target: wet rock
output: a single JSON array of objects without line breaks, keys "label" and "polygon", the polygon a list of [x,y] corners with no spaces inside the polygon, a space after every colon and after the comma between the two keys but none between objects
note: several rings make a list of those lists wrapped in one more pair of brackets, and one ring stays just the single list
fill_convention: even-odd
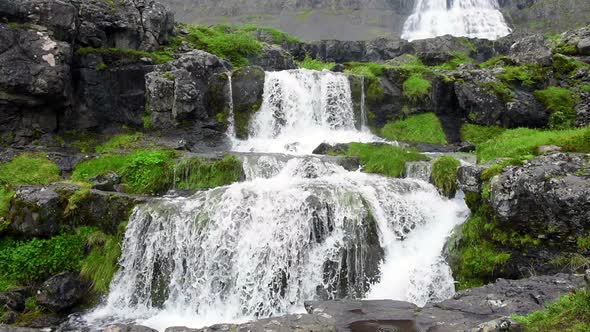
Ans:
[{"label": "wet rock", "polygon": [[[582,277],[573,275],[560,274],[553,276],[541,276],[520,280],[509,280],[499,279],[496,283],[460,292],[451,299],[435,304],[428,304],[422,308],[406,302],[386,300],[364,301],[347,300],[329,301],[311,301],[304,304],[309,314],[333,317],[337,331],[355,331],[354,326],[370,326],[366,323],[371,322],[371,330],[390,330],[394,327],[400,328],[404,331],[426,331],[430,330],[451,331],[472,331],[482,324],[489,326],[507,325],[504,317],[516,314],[523,315],[542,309],[545,304],[556,300],[560,297],[583,285]],[[494,323],[487,323],[494,319]]]},{"label": "wet rock", "polygon": [[248,138],[249,124],[253,114],[259,110],[262,104],[265,80],[265,73],[262,67],[250,66],[235,70],[232,75],[232,85],[235,122],[236,137],[242,139]]},{"label": "wet rock", "polygon": [[481,187],[483,183],[481,179],[481,174],[485,167],[476,165],[467,165],[459,167],[457,174],[457,181],[460,189],[465,192],[477,193],[481,192]]},{"label": "wet rock", "polygon": [[102,332],[156,332],[158,331],[145,326],[137,325],[116,324],[114,325],[109,326]]},{"label": "wet rock", "polygon": [[164,332],[204,332],[221,331],[226,332],[230,331],[243,332],[286,332],[290,331],[313,332],[335,332],[336,330],[334,319],[326,315],[295,314],[297,315],[288,315],[258,320],[242,324],[223,324],[215,325],[201,329],[193,329],[185,327],[169,327]]},{"label": "wet rock", "polygon": [[325,155],[337,155],[346,154],[347,150],[348,150],[349,144],[345,143],[340,143],[333,145],[326,143],[321,143],[320,145],[313,150],[312,154]]},{"label": "wet rock", "polygon": [[4,325],[0,324],[0,332],[40,332],[40,330],[39,329],[24,327],[20,327],[9,325]]},{"label": "wet rock", "polygon": [[4,308],[10,310],[19,312],[24,310],[25,306],[25,296],[20,292],[13,291],[9,292],[0,293],[0,309]]},{"label": "wet rock", "polygon": [[561,152],[561,147],[553,145],[542,145],[544,146],[539,146],[537,149],[538,154],[541,155],[552,153]]},{"label": "wet rock", "polygon": [[503,318],[496,319],[479,325],[475,328],[469,332],[519,332],[524,331],[521,325],[517,322],[509,317],[501,317]]},{"label": "wet rock", "polygon": [[589,286],[590,288],[590,269],[588,270],[586,270],[585,273],[584,278],[588,288]]},{"label": "wet rock", "polygon": [[60,312],[72,307],[83,300],[89,289],[88,283],[82,280],[78,274],[66,272],[54,276],[45,281],[40,288],[36,295],[36,298],[39,304],[55,312]]},{"label": "wet rock", "polygon": [[104,191],[116,191],[116,187],[120,184],[121,180],[120,176],[113,172],[106,173],[108,174],[99,175],[90,179],[92,183],[92,189]]},{"label": "wet rock", "polygon": [[1,324],[14,324],[18,319],[19,315],[16,311],[9,310],[4,312],[0,315],[0,331],[3,331],[3,327]]}]

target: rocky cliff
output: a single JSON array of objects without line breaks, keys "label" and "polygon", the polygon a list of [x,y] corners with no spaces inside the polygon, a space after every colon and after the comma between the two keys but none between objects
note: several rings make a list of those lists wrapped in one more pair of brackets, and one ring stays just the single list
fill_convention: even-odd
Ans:
[{"label": "rocky cliff", "polygon": [[[180,21],[191,23],[215,24],[226,23],[252,23],[277,27],[304,40],[336,39],[341,40],[366,40],[381,37],[389,37],[398,38],[401,34],[405,20],[412,13],[416,0],[359,0],[343,1],[339,0],[321,1],[312,0],[286,1],[273,0],[269,1],[255,0],[246,1],[228,0],[163,0],[176,14]],[[590,22],[590,2],[583,0],[498,0],[507,21],[515,31],[549,33],[556,33],[581,26]]]}]

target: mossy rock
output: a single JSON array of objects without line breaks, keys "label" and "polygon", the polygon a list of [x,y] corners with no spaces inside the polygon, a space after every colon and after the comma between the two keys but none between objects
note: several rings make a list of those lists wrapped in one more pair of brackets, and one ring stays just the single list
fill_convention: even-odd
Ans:
[{"label": "mossy rock", "polygon": [[248,139],[250,121],[252,117],[260,108],[262,104],[263,94],[264,90],[265,74],[264,70],[260,67],[256,66],[251,66],[238,69],[232,73],[232,85],[234,112],[234,121],[236,133],[236,137],[240,139]]}]

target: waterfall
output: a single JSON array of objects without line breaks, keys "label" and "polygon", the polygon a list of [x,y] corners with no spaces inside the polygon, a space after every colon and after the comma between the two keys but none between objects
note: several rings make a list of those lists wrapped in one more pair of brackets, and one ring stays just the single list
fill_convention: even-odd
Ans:
[{"label": "waterfall", "polygon": [[369,133],[357,131],[355,125],[353,105],[348,75],[326,71],[321,72],[303,69],[273,72],[266,72],[262,106],[260,110],[255,114],[250,126],[250,138],[246,141],[236,143],[233,150],[247,152],[279,152],[304,154],[309,153],[322,142],[331,143],[346,143],[354,141],[373,141],[378,139]]},{"label": "waterfall", "polygon": [[229,101],[228,104],[229,108],[227,133],[230,138],[234,138],[235,136],[235,121],[234,108],[233,93],[232,78],[232,74],[229,70],[226,74],[228,79],[228,97]]},{"label": "waterfall", "polygon": [[414,40],[431,38],[444,35],[448,35],[495,40],[500,37],[508,35],[511,31],[504,19],[503,15],[499,10],[499,6],[497,0],[417,0],[416,6],[414,12],[406,21],[403,29],[402,38],[410,41]]},{"label": "waterfall", "polygon": [[109,294],[102,305],[82,318],[85,326],[100,327],[116,322],[133,322],[162,330],[170,326],[202,327],[220,323],[238,323],[251,319],[303,312],[303,301],[315,299],[376,298],[410,301],[419,305],[449,298],[454,294],[454,283],[450,269],[441,255],[445,241],[455,226],[464,221],[469,211],[462,200],[449,200],[441,197],[433,185],[417,179],[398,179],[346,170],[340,165],[337,157],[308,155],[321,142],[343,142],[376,140],[370,133],[355,129],[350,86],[346,75],[327,72],[298,70],[266,73],[262,108],[251,121],[250,138],[245,141],[235,140],[233,148],[242,160],[246,181],[195,193],[189,197],[171,197],[155,198],[135,208],[130,218],[123,243],[119,269],[111,284]]},{"label": "waterfall", "polygon": [[361,84],[362,89],[361,92],[361,130],[366,130],[368,125],[368,120],[366,110],[366,105],[365,84],[365,76],[360,76],[362,77]]},{"label": "waterfall", "polygon": [[389,178],[357,172],[348,172],[339,166],[314,157],[291,157],[267,155],[254,157],[247,163],[252,170],[248,181],[197,193],[189,198],[163,198],[135,209],[131,217],[123,244],[121,266],[112,284],[106,304],[86,317],[95,324],[102,319],[134,321],[161,329],[171,325],[185,324],[196,327],[223,322],[231,322],[303,311],[303,301],[311,299],[364,298],[392,298],[411,301],[421,305],[453,296],[454,288],[451,272],[441,256],[445,238],[465,217],[467,210],[462,202],[443,199],[433,186],[421,181]]},{"label": "waterfall", "polygon": [[429,161],[417,161],[415,162],[407,162],[405,168],[405,177],[408,178],[421,180],[429,183],[432,172],[432,163]]}]

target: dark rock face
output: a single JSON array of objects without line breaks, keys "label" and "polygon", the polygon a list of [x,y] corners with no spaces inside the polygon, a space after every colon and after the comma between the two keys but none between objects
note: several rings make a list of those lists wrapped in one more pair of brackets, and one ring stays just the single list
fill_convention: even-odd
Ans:
[{"label": "dark rock face", "polygon": [[5,133],[13,133],[12,142],[32,137],[36,134],[51,132],[58,128],[58,119],[57,114],[59,110],[69,105],[70,87],[68,83],[70,79],[71,48],[69,44],[52,39],[46,31],[23,30],[0,23],[0,132]]},{"label": "dark rock face", "polygon": [[291,54],[281,47],[276,45],[263,44],[262,54],[254,56],[249,59],[249,64],[253,66],[258,66],[262,67],[265,71],[276,71],[293,69],[297,69],[298,67],[295,63],[293,58]]},{"label": "dark rock face", "polygon": [[501,224],[509,225],[517,230],[522,234],[544,235],[549,243],[563,250],[569,248],[575,250],[577,237],[582,236],[584,231],[590,229],[590,203],[588,199],[590,195],[590,155],[556,153],[551,155],[538,157],[528,162],[522,167],[516,167],[505,170],[503,174],[493,179],[491,187],[491,204]]},{"label": "dark rock face", "polygon": [[0,308],[18,312],[25,310],[25,296],[21,292],[13,291],[11,292],[0,293]]},{"label": "dark rock face", "polygon": [[513,95],[507,101],[506,96],[501,96],[491,88],[491,84],[497,83],[497,80],[491,72],[487,70],[472,70],[470,71],[459,71],[458,76],[461,80],[455,83],[455,91],[460,108],[463,109],[469,120],[476,124],[489,126],[492,125],[498,125],[509,128],[522,127],[542,127],[547,125],[551,113],[529,92],[522,90],[516,90]]},{"label": "dark rock face", "polygon": [[236,136],[241,139],[246,139],[248,136],[249,125],[252,115],[261,108],[265,81],[265,71],[260,67],[251,66],[236,70],[232,74],[232,86]]},{"label": "dark rock face", "polygon": [[269,332],[274,331],[279,332],[294,331],[317,332],[336,332],[335,322],[333,318],[320,315],[299,315],[289,315],[273,318],[263,319],[238,325],[230,324],[220,324],[201,329],[193,329],[185,327],[169,327],[164,332],[199,332],[222,331],[251,332]]},{"label": "dark rock face", "polygon": [[545,43],[544,37],[541,35],[531,35],[518,40],[511,46],[509,54],[510,58],[518,64],[536,64],[544,66],[548,66],[552,64],[552,51]]},{"label": "dark rock face", "polygon": [[217,57],[203,51],[196,50],[188,53],[182,54],[180,58],[168,64],[158,66],[156,70],[146,75],[147,101],[151,115],[153,128],[166,128],[181,127],[183,123],[198,121],[206,126],[210,125],[219,110],[222,114],[226,103],[213,103],[218,93],[223,101],[227,83],[227,69],[224,63]]},{"label": "dark rock face", "polygon": [[458,169],[457,174],[457,181],[460,189],[467,193],[480,193],[482,185],[481,175],[485,167],[481,166],[473,165],[468,165],[466,166],[462,166]]},{"label": "dark rock face", "polygon": [[73,273],[66,272],[54,276],[44,282],[37,294],[36,297],[39,304],[56,312],[63,311],[79,303],[85,296],[89,289],[89,285],[80,279],[79,275]]}]

